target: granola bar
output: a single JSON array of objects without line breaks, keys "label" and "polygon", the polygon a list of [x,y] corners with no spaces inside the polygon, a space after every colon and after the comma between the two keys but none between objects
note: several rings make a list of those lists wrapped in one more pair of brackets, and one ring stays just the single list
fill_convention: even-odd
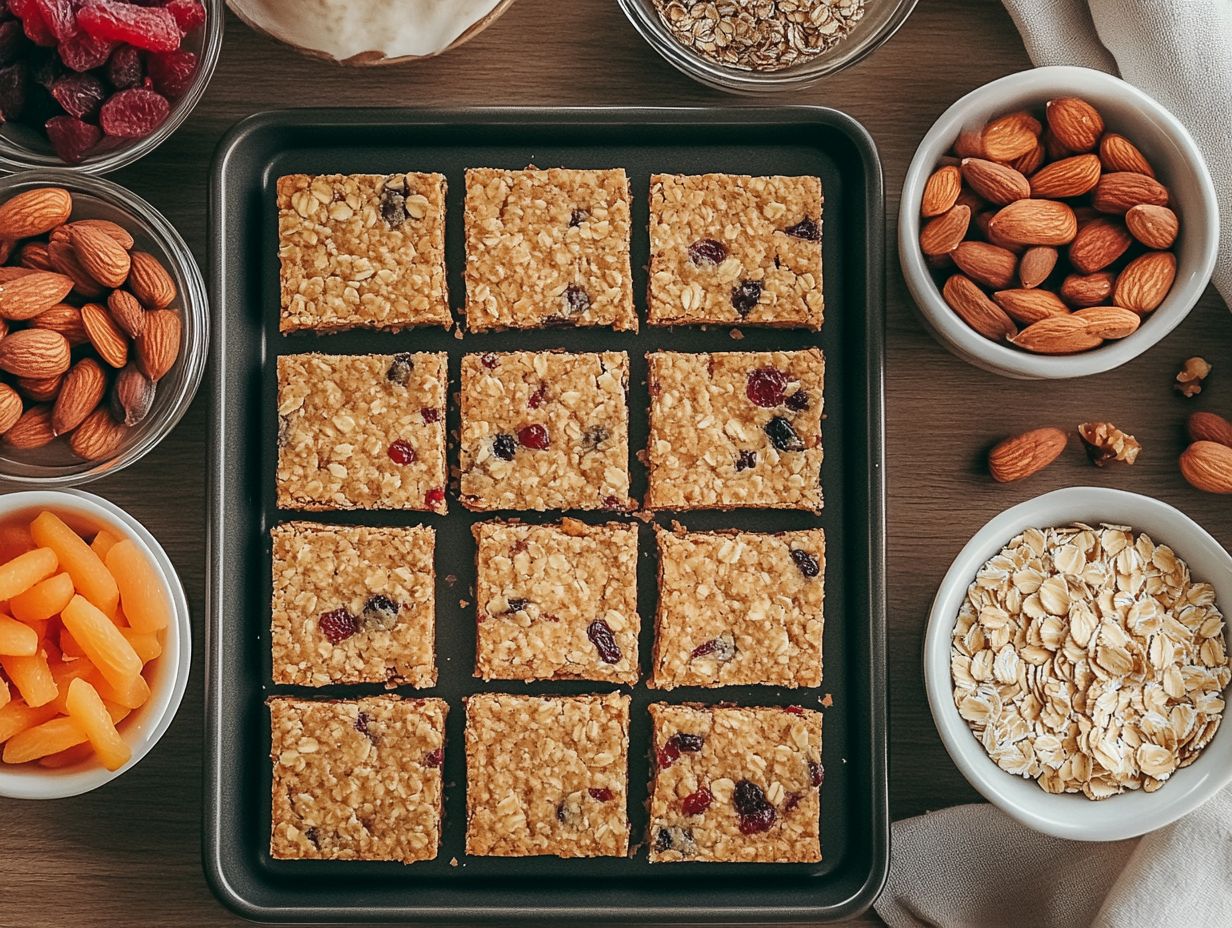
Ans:
[{"label": "granola bar", "polygon": [[446,357],[444,353],[338,356],[311,353],[280,356],[277,361],[279,430],[276,481],[277,506],[305,510],[400,509],[445,512],[445,447]]},{"label": "granola bar", "polygon": [[473,331],[551,326],[609,326],[617,330],[637,331],[638,322],[632,296],[630,262],[630,207],[628,179],[623,169],[600,170],[534,169],[515,171],[481,168],[466,171],[466,250],[467,326]]},{"label": "granola bar", "polygon": [[277,697],[268,700],[271,717],[272,803],[271,856],[280,859],[391,860],[409,863],[437,857],[442,815],[442,768],[447,704],[439,699],[401,699],[394,695],[356,699],[324,701]]},{"label": "granola bar", "polygon": [[823,455],[821,436],[825,358],[819,348],[799,351],[693,353],[659,353],[649,354],[650,432],[647,454],[650,481],[645,505],[652,509],[724,509],[758,507],[820,511],[823,505],[820,472]]},{"label": "granola bar", "polygon": [[486,679],[583,679],[635,683],[638,677],[637,540],[636,526],[614,523],[593,526],[567,518],[558,525],[536,525],[490,522],[473,525],[477,548],[477,635],[475,675]]},{"label": "granola bar", "polygon": [[461,397],[460,482],[462,503],[469,509],[483,511],[503,509],[629,509],[628,430],[627,389],[629,366],[625,352],[574,354],[559,352],[512,352],[465,355],[461,367]]},{"label": "granola bar", "polygon": [[466,699],[467,799],[467,854],[506,856],[554,855],[560,857],[626,856],[628,850],[627,783],[629,697],[612,693],[602,696],[542,697],[484,693]]},{"label": "granola bar", "polygon": [[429,687],[436,683],[434,652],[434,529],[425,527],[403,528],[351,527],[291,521],[273,528],[272,674],[274,683],[319,686],[335,683],[385,683]]},{"label": "granola bar", "polygon": [[797,707],[745,707],[651,704],[650,710],[655,761],[651,790],[649,839],[650,863],[689,861],[742,862],[816,862],[820,860],[820,788],[822,780],[822,713]]},{"label": "granola bar", "polygon": [[791,687],[817,686],[821,684],[825,548],[822,528],[775,533],[669,531],[658,527],[656,533],[659,555],[659,594],[651,687],[663,688],[763,684]]},{"label": "granola bar", "polygon": [[820,329],[824,311],[822,279],[822,188],[818,177],[755,177],[721,174],[697,175],[653,175],[651,179],[650,209],[649,322],[653,325],[713,323]]},{"label": "granola bar", "polygon": [[444,241],[446,178],[441,174],[403,173],[388,175],[286,175],[277,180],[281,304],[280,331],[287,332],[303,330],[330,331],[360,327],[386,329],[420,325],[451,325],[446,279]]}]

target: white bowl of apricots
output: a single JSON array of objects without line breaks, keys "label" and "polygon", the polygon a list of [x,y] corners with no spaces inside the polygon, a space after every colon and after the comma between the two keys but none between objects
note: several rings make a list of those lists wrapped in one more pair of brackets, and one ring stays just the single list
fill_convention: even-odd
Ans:
[{"label": "white bowl of apricots", "polygon": [[107,783],[137,763],[165,733],[182,700],[189,672],[191,644],[188,608],[183,588],[167,555],[149,532],[127,513],[99,497],[76,490],[19,492],[0,496],[0,795],[14,799],[55,799],[81,794]]}]

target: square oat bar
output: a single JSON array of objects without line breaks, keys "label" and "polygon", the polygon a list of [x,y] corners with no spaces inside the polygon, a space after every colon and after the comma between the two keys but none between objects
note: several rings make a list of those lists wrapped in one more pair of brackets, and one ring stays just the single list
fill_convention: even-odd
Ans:
[{"label": "square oat bar", "polygon": [[409,326],[452,325],[447,292],[444,244],[446,179],[442,174],[401,173],[392,175],[286,175],[277,180],[281,307],[280,331],[332,331],[354,328],[396,329]]},{"label": "square oat bar", "polygon": [[277,859],[390,860],[410,863],[437,857],[442,817],[442,769],[447,703],[438,699],[402,699],[393,695],[345,700],[311,700],[277,697],[268,700],[271,715],[272,799],[271,855]]},{"label": "square oat bar", "polygon": [[480,694],[466,698],[467,812],[466,852],[473,855],[502,856],[554,855],[560,857],[624,856],[628,849],[629,830],[627,807],[629,696],[612,693],[600,696],[520,696],[505,694]]},{"label": "square oat bar", "polygon": [[709,509],[768,508],[822,510],[820,471],[823,455],[821,429],[825,359],[819,348],[798,351],[730,352],[699,354],[662,352],[649,355],[650,431],[647,453],[650,482],[645,504],[651,509]]},{"label": "square oat bar", "polygon": [[319,686],[331,684],[382,683],[430,687],[436,683],[434,641],[435,578],[434,563],[435,531],[426,527],[400,528],[325,525],[292,521],[272,528],[272,675],[274,683]]},{"label": "square oat bar", "polygon": [[307,510],[394,509],[446,512],[445,411],[447,376],[445,353],[345,356],[311,353],[279,356],[277,363],[279,432],[276,483],[277,504],[280,508]]},{"label": "square oat bar", "polygon": [[614,523],[593,526],[567,518],[558,524],[537,525],[497,522],[476,523],[472,528],[477,546],[476,622],[477,634],[475,675],[484,679],[582,679],[635,683],[638,677],[637,532],[634,525]]},{"label": "square oat bar", "polygon": [[649,322],[653,325],[700,324],[708,323],[820,329],[823,320],[822,255],[822,188],[818,177],[755,177],[721,174],[697,175],[655,175],[651,177],[650,208]]},{"label": "square oat bar", "polygon": [[774,685],[788,687],[818,686],[821,682],[825,556],[825,541],[823,529],[765,533],[734,531],[690,532],[656,529],[659,560],[659,593],[651,687],[669,689],[681,686]]},{"label": "square oat bar", "polygon": [[649,859],[651,863],[690,861],[787,863],[820,861],[820,788],[822,781],[822,713],[797,707],[745,707],[651,704],[652,736],[656,762],[651,785]]},{"label": "square oat bar", "polygon": [[480,167],[466,171],[465,239],[466,247],[467,328],[474,331],[539,328],[546,326],[608,326],[621,331],[637,331],[638,322],[632,296],[630,257],[630,195],[625,170],[530,169],[514,171]]},{"label": "square oat bar", "polygon": [[461,367],[460,487],[463,505],[472,510],[629,509],[632,504],[629,496],[627,387],[629,372],[628,356],[623,352],[575,354],[549,351],[472,354],[463,357]]}]

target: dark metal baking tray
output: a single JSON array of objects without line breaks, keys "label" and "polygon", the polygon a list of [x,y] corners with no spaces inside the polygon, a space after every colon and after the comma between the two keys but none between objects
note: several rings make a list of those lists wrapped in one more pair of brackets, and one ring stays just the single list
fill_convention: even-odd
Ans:
[{"label": "dark metal baking tray", "polygon": [[[257,115],[238,124],[221,144],[214,165],[212,201],[212,277],[214,302],[212,480],[209,548],[205,872],[218,897],[239,913],[261,921],[406,921],[422,923],[601,922],[676,924],[812,923],[850,916],[870,904],[884,881],[888,858],[884,649],[884,559],[882,421],[884,215],[881,170],[873,142],[859,124],[842,113],[822,108],[294,110]],[[643,447],[646,435],[645,353],[650,350],[752,350],[817,345],[827,352],[824,514],[761,511],[685,513],[676,517],[689,527],[779,530],[821,524],[828,532],[824,684],[815,692],[755,687],[650,692],[644,682],[632,688],[630,812],[636,842],[644,830],[649,722],[645,706],[652,700],[818,705],[826,693],[821,864],[648,864],[644,846],[630,859],[480,858],[466,857],[462,697],[478,691],[573,693],[605,690],[604,684],[570,681],[483,684],[472,677],[473,611],[460,605],[473,587],[472,521],[451,493],[449,516],[390,512],[316,513],[302,518],[349,523],[435,525],[437,534],[439,685],[432,692],[449,700],[444,836],[438,860],[416,864],[271,860],[269,853],[270,779],[267,695],[311,691],[270,685],[269,628],[270,607],[269,526],[298,513],[278,511],[274,502],[275,409],[274,360],[280,353],[442,350],[450,354],[450,430],[457,428],[457,371],[461,352],[513,348],[629,351],[632,449]],[[634,293],[644,318],[648,178],[651,172],[817,174],[825,187],[824,275],[827,317],[821,334],[747,328],[739,341],[724,327],[615,333],[603,330],[468,334],[461,341],[439,329],[282,336],[277,331],[277,246],[274,185],[281,173],[440,171],[448,176],[447,251],[453,304],[461,304],[463,170],[471,166],[523,167],[625,167],[632,184]],[[643,674],[652,649],[655,569],[651,528],[642,525],[639,575]],[[327,687],[319,696],[380,692],[372,687]],[[644,468],[633,460],[633,495],[645,489]]]}]

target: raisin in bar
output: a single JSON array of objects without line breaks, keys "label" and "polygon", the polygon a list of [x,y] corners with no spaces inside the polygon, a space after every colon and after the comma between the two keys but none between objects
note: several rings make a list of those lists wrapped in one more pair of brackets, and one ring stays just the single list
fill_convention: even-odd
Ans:
[{"label": "raisin in bar", "polygon": [[345,700],[322,701],[277,697],[268,700],[271,718],[272,800],[271,856],[278,859],[386,860],[410,863],[437,857],[442,817],[442,769],[447,703],[437,699],[400,699],[394,695]]},{"label": "raisin in bar", "polygon": [[442,174],[401,173],[390,175],[287,175],[277,180],[281,304],[280,331],[289,332],[302,330],[331,331],[354,328],[396,329],[408,326],[452,324],[447,292],[444,243],[446,179]]},{"label": "raisin in bar", "polygon": [[816,862],[820,860],[820,788],[822,781],[822,713],[797,707],[745,707],[651,704],[652,740],[655,753],[649,819],[650,863],[689,861],[736,862]]},{"label": "raisin in bar", "polygon": [[447,380],[446,357],[443,353],[338,356],[314,353],[279,356],[277,363],[279,431],[276,482],[277,503],[280,508],[307,510],[400,509],[445,512],[445,409]]},{"label": "raisin in bar", "polygon": [[682,686],[773,685],[792,687],[817,686],[821,684],[825,547],[823,529],[762,533],[734,531],[690,532],[656,529],[659,560],[659,593],[651,686],[666,689]]},{"label": "raisin in bar", "polygon": [[434,651],[434,529],[424,527],[402,528],[352,527],[291,521],[273,528],[272,674],[274,683],[319,686],[330,684],[383,683],[430,687],[436,683]]},{"label": "raisin in bar", "polygon": [[460,483],[462,503],[471,510],[630,509],[629,497],[627,388],[629,367],[627,354],[620,352],[573,354],[558,352],[513,352],[464,355],[461,367],[461,412]]},{"label": "raisin in bar", "polygon": [[799,351],[725,352],[707,354],[659,353],[649,354],[650,434],[647,451],[650,482],[645,505],[652,509],[728,509],[756,507],[821,511],[822,503],[820,472],[823,455],[821,433],[825,360],[819,348]]},{"label": "raisin in bar", "polygon": [[713,323],[820,329],[824,311],[821,235],[822,191],[818,177],[755,177],[720,174],[693,175],[655,175],[651,177],[650,209],[649,322],[653,325],[698,324]]},{"label": "raisin in bar", "polygon": [[501,856],[553,855],[563,857],[625,856],[628,850],[627,765],[630,698],[613,692],[602,696],[542,697],[495,694],[473,695],[466,700],[467,811],[466,853],[474,855]]},{"label": "raisin in bar", "polygon": [[533,169],[515,171],[481,168],[467,170],[465,207],[467,326],[471,331],[538,328],[551,325],[608,327],[635,332],[639,326],[632,296],[630,264],[630,204],[628,179],[623,169],[601,170]]},{"label": "raisin in bar", "polygon": [[637,528],[628,524],[587,525],[572,518],[555,525],[532,525],[496,522],[479,523],[472,526],[477,548],[477,638],[475,675],[485,679],[582,679],[635,683],[638,677]]}]

